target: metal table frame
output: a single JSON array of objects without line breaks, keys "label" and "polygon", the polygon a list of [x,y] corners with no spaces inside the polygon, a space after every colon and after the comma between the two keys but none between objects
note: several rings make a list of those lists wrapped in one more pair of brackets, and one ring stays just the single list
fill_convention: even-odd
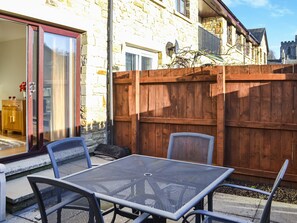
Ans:
[{"label": "metal table frame", "polygon": [[[133,155],[122,158],[96,167],[79,172],[63,178],[63,179],[84,187],[95,192],[96,196],[100,199],[144,212],[146,212],[154,216],[157,216],[162,219],[167,219],[177,220],[187,213],[192,207],[197,207],[198,203],[218,185],[228,177],[234,170],[233,168],[229,168],[216,166],[172,160],[154,157],[133,154]],[[140,168],[136,170],[132,168],[134,162],[140,163],[145,160],[147,166],[153,165],[154,171],[160,171],[155,163],[162,164],[178,165],[182,166],[177,170],[182,173],[183,167],[188,167],[191,166],[192,171],[197,171],[202,168],[207,168],[213,171],[218,170],[223,173],[216,178],[210,180],[211,182],[197,194],[181,207],[173,212],[164,210],[133,202],[124,198],[114,196],[118,193],[130,187],[138,190],[135,186],[139,184],[143,179],[150,180],[153,185],[153,180],[149,178],[158,174],[142,171]],[[120,185],[113,184],[114,190],[107,193],[106,187],[104,192],[97,190],[91,182],[86,182],[85,177],[94,181],[99,174],[105,176],[99,180],[105,179],[102,181],[112,181],[116,178],[123,180],[125,174],[119,174],[119,176],[114,176],[110,174],[103,175],[106,169],[119,165],[121,168],[117,171],[130,174],[128,173],[131,172],[131,177],[138,170],[138,174],[134,177],[138,177],[138,179],[133,177],[128,179],[131,183]],[[175,175],[169,176],[166,177],[169,185],[177,181]],[[164,203],[168,202],[163,195],[157,197]],[[121,165],[123,163],[127,164],[127,162],[131,164],[131,166]],[[194,182],[193,185],[187,185],[187,187],[195,186]],[[186,172],[190,170],[184,168]],[[178,183],[182,185],[183,181]]]}]

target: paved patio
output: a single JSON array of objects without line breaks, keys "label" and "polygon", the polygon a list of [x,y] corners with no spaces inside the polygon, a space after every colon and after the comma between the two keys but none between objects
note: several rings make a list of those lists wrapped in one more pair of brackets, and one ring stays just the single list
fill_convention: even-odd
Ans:
[{"label": "paved patio", "polygon": [[[217,211],[223,211],[232,214],[243,216],[255,222],[259,222],[259,218],[261,214],[264,200],[258,199],[245,197],[241,197],[233,195],[226,194],[216,193],[214,197],[214,209]],[[290,204],[279,202],[273,202],[272,209],[271,218],[271,222],[284,223],[295,223],[297,218],[297,205]],[[7,213],[7,223],[21,223],[38,222],[33,218],[38,214],[38,210],[36,205],[35,205],[19,212],[14,213],[13,215]],[[121,223],[128,222],[132,222],[127,219],[118,216],[116,222]],[[110,214],[104,217],[105,222],[110,222],[112,215]],[[170,220],[167,222],[176,222]]]},{"label": "paved patio", "polygon": [[[214,198],[214,210],[246,217],[246,218],[251,220],[255,222],[259,222],[263,207],[265,201],[255,198],[243,197],[232,195],[219,193],[215,193]],[[279,202],[273,202],[272,205],[271,222],[284,223],[295,223],[297,218],[297,205]],[[29,196],[32,192],[32,191],[25,175],[24,177],[13,180],[7,182],[7,195],[8,199],[16,200],[25,197]],[[6,219],[6,223],[20,223],[37,222],[34,218],[39,213],[36,205],[34,205],[13,214],[7,214]],[[108,161],[96,157],[92,157],[92,164],[101,164]],[[39,171],[38,175],[54,176],[53,175],[52,169],[48,169],[40,172]],[[118,216],[116,222],[120,223],[127,222],[132,222],[127,219]],[[112,215],[110,214],[104,217],[106,223],[110,222]],[[175,222],[170,220],[167,222]]]}]

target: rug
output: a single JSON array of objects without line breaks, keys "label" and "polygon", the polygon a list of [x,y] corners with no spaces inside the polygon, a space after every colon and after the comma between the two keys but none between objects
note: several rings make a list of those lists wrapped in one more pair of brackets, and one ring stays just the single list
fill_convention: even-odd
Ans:
[{"label": "rug", "polygon": [[0,151],[3,150],[7,149],[12,148],[20,147],[25,145],[25,142],[20,141],[11,139],[6,139],[0,138]]}]

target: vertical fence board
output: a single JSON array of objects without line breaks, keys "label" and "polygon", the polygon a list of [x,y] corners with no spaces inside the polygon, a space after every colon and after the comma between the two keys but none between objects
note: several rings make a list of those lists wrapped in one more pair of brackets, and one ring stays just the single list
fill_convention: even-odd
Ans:
[{"label": "vertical fence board", "polygon": [[162,139],[163,141],[163,136],[162,132],[163,126],[162,124],[156,124],[155,127],[155,153],[157,157],[163,157],[165,153],[166,154],[168,154],[163,151],[166,150],[166,146],[165,148],[161,147],[163,146]]},{"label": "vertical fence board", "polygon": [[250,145],[250,152],[249,167],[252,168],[259,168],[260,166],[261,159],[260,158],[260,150],[258,146],[257,148],[257,144],[256,141],[257,137],[260,137],[258,133],[260,131],[258,130],[253,129],[251,130],[250,131],[250,140],[251,138]]},{"label": "vertical fence board", "polygon": [[139,112],[140,104],[140,100],[139,96],[140,92],[140,85],[139,81],[140,77],[140,73],[141,72],[137,71],[132,75],[132,83],[131,90],[129,95],[130,101],[129,106],[130,106],[131,126],[131,149],[132,153],[139,153],[139,122],[140,116]]},{"label": "vertical fence board", "polygon": [[279,161],[281,157],[282,150],[281,141],[281,131],[276,130],[272,130],[271,133],[271,145],[270,150],[271,148],[270,158],[271,164],[270,162],[270,167],[272,171],[278,171],[280,167],[279,166]]},{"label": "vertical fence board", "polygon": [[217,140],[217,151],[216,149],[217,155],[217,164],[220,165],[224,166],[224,159],[225,153],[224,155],[225,141],[225,92],[226,88],[225,83],[226,83],[225,78],[225,70],[224,68],[223,74],[218,74],[217,77],[217,86],[218,84],[217,91]]},{"label": "vertical fence board", "polygon": [[195,88],[194,94],[195,106],[194,116],[197,118],[203,118],[203,107],[202,100],[203,102],[202,95],[202,83],[198,83],[200,82],[196,83],[194,88]]},{"label": "vertical fence board", "polygon": [[275,81],[271,83],[271,87],[272,91],[271,101],[272,105],[271,106],[271,121],[274,122],[281,122],[282,112],[282,83],[278,81],[276,83]]}]

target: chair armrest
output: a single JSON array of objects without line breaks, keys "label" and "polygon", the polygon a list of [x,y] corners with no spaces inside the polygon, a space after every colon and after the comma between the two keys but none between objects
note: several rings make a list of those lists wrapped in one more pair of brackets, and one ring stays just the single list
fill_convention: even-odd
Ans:
[{"label": "chair armrest", "polygon": [[253,188],[239,185],[231,184],[222,184],[220,185],[219,185],[216,189],[220,187],[223,187],[224,186],[238,189],[250,191],[262,194],[268,196],[270,195],[270,192],[265,191],[258,189]]},{"label": "chair armrest", "polygon": [[213,220],[219,220],[220,222],[237,223],[250,223],[250,221],[242,219],[232,216],[223,214],[223,213],[214,212],[203,210],[195,210],[186,215],[183,221],[183,223],[188,222],[187,220],[190,216],[195,215],[199,215],[206,216]]},{"label": "chair armrest", "polygon": [[142,222],[150,216],[150,214],[146,213],[142,213],[140,216],[135,219],[134,219],[133,223],[141,223]]}]

